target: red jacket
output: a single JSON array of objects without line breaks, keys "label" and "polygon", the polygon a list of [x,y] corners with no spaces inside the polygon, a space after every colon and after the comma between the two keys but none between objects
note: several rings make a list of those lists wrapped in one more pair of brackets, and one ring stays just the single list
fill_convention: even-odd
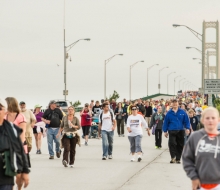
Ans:
[{"label": "red jacket", "polygon": [[88,112],[84,111],[82,114],[81,119],[81,124],[82,128],[84,126],[91,126],[92,121],[92,117],[90,116]]}]

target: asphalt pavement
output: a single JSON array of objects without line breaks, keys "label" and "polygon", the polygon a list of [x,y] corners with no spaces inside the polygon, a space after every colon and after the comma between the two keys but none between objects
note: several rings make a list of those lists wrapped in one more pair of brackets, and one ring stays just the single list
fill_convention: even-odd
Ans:
[{"label": "asphalt pavement", "polygon": [[170,158],[168,148],[168,140],[163,137],[163,148],[160,150],[154,148],[154,136],[148,137],[146,132],[144,130],[144,135],[142,141],[142,148],[144,153],[142,162],[130,162],[131,157],[129,147],[129,142],[127,136],[123,137],[119,137],[115,132],[114,140],[113,159],[104,161],[102,159],[102,140],[94,139],[89,140],[89,146],[84,146],[84,140],[82,140],[82,145],[80,148],[77,144],[76,153],[76,159],[74,168],[65,168],[62,164],[62,158],[56,158],[53,160],[49,160],[49,156],[47,148],[47,139],[43,138],[42,149],[42,154],[40,155],[35,154],[36,150],[35,145],[35,139],[33,139],[33,144],[34,146],[31,155],[31,160],[32,166],[30,176],[30,186],[26,189],[35,190],[58,190],[62,189],[91,190],[130,190],[137,189],[142,190],[147,189],[162,190],[189,190],[191,185],[182,168],[182,164],[169,164]]}]

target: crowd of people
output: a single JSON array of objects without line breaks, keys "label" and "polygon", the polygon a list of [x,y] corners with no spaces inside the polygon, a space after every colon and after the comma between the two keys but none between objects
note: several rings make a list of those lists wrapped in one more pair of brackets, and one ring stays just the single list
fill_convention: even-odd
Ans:
[{"label": "crowd of people", "polygon": [[[60,158],[62,153],[61,149],[64,148],[62,163],[65,167],[73,167],[75,161],[76,145],[82,146],[79,130],[82,128],[83,137],[85,141],[85,146],[89,145],[89,136],[91,132],[91,128],[94,123],[94,118],[97,119],[98,131],[98,138],[102,140],[102,160],[113,159],[113,152],[114,132],[117,127],[118,138],[128,136],[128,142],[130,146],[131,162],[137,161],[141,163],[143,150],[141,142],[143,137],[143,126],[149,136],[154,134],[155,138],[155,149],[162,149],[162,133],[167,139],[169,136],[168,145],[171,158],[170,163],[175,163],[180,164],[182,155],[184,169],[192,181],[193,189],[201,188],[206,189],[210,186],[214,189],[220,186],[220,175],[217,168],[220,163],[220,157],[219,134],[217,126],[219,122],[219,113],[215,108],[207,106],[206,102],[201,106],[202,97],[196,92],[186,92],[174,98],[154,100],[151,99],[145,100],[140,99],[132,101],[125,100],[118,102],[114,100],[101,100],[101,102],[92,100],[91,103],[86,103],[80,114],[80,118],[77,117],[73,106],[68,107],[67,113],[64,113],[61,108],[57,106],[56,101],[50,101],[48,108],[45,112],[41,112],[41,105],[36,105],[33,112],[27,108],[24,101],[19,103],[15,98],[11,97],[4,99],[0,99],[0,190],[12,190],[14,183],[14,176],[16,180],[17,189],[20,190],[28,185],[29,181],[28,173],[30,172],[31,162],[29,154],[32,149],[32,136],[34,136],[37,150],[35,154],[41,154],[41,144],[43,136],[47,136],[49,159],[53,160],[56,153],[56,158]],[[213,170],[213,174],[201,174],[200,172],[209,172],[206,166],[204,169],[205,159],[200,159],[204,157],[211,160],[217,164],[211,163],[207,165]],[[55,142],[55,152],[53,146]],[[212,157],[210,153],[215,153]],[[127,133],[124,132],[126,127]]]}]

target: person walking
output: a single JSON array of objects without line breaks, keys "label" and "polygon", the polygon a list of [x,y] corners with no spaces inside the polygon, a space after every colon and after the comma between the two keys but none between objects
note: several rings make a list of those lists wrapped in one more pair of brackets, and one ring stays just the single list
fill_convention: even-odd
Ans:
[{"label": "person walking", "polygon": [[56,101],[52,100],[49,104],[49,108],[44,112],[42,119],[42,121],[46,123],[47,131],[47,136],[48,150],[50,155],[49,159],[54,159],[53,142],[54,141],[56,145],[56,154],[57,158],[60,158],[61,151],[60,148],[60,144],[59,139],[55,138],[58,133],[63,115],[60,109],[56,107]]},{"label": "person walking", "polygon": [[127,112],[129,105],[129,101],[126,101],[123,106],[124,111],[125,109],[124,121],[125,119],[125,124],[127,124],[128,112]]},{"label": "person walking", "polygon": [[[0,98],[0,190],[12,190],[14,185],[14,176],[18,173],[19,173],[16,177],[16,183],[20,185],[16,187],[20,190],[22,186],[27,187],[29,184],[29,174],[30,170],[28,168],[28,163],[27,158],[23,149],[23,143],[21,140],[20,135],[22,134],[22,130],[21,128],[6,120],[5,117],[8,107],[7,103],[4,99]],[[17,162],[14,162],[14,160],[15,156],[17,160]]]},{"label": "person walking", "polygon": [[149,126],[150,126],[152,114],[152,110],[153,112],[151,105],[150,107],[149,101],[146,101],[145,106],[146,113],[145,114],[145,119],[148,125]]},{"label": "person walking", "polygon": [[83,134],[83,136],[85,140],[85,146],[88,146],[88,139],[90,130],[92,123],[92,113],[90,107],[89,109],[89,104],[86,103],[84,108],[83,109],[80,114],[81,118],[81,123]]},{"label": "person walking", "polygon": [[[23,145],[24,152],[25,152],[28,163],[28,167],[30,167],[30,159],[28,153],[27,143],[25,138],[26,126],[26,120],[24,115],[20,113],[19,105],[17,100],[13,97],[8,97],[5,99],[7,103],[7,111],[5,115],[5,119],[11,123],[12,123],[17,126],[21,129],[20,135],[21,141]],[[21,176],[21,174],[17,174],[16,177],[16,182],[18,190],[21,190],[23,185],[23,180]]]},{"label": "person walking", "polygon": [[[8,107],[8,111],[5,116],[5,119],[8,121],[13,123],[17,126],[21,128],[23,132],[21,133],[20,137],[23,144],[25,144],[25,145],[24,149],[27,150],[27,145],[26,142],[25,138],[26,126],[26,120],[23,114],[21,114],[21,112],[19,108],[18,101],[13,97],[8,97],[4,100],[6,100]],[[25,151],[27,152],[29,151]]]},{"label": "person walking", "polygon": [[119,102],[116,109],[115,110],[116,119],[117,123],[117,128],[118,136],[120,137],[124,137],[124,122],[125,122],[124,118],[126,114],[126,108],[125,110],[122,106],[122,104],[123,103]]},{"label": "person walking", "polygon": [[142,99],[138,99],[138,103],[136,105],[138,106],[139,110],[141,113],[141,114],[145,116],[146,114],[146,112],[144,104],[142,103]]},{"label": "person walking", "polygon": [[220,134],[217,128],[219,120],[219,113],[217,109],[212,107],[209,107],[204,110],[202,114],[201,121],[204,125],[204,129],[202,129],[191,134],[184,148],[183,153],[182,159],[183,163],[183,167],[187,175],[191,179],[192,185],[192,190],[200,189],[201,190],[220,190],[220,171],[219,173],[220,157],[219,145],[220,139]]},{"label": "person walking", "polygon": [[34,110],[34,114],[36,118],[36,123],[33,129],[34,136],[35,138],[37,151],[36,154],[41,154],[41,150],[42,138],[44,131],[44,129],[43,128],[36,125],[37,124],[42,123],[41,117],[42,118],[43,116],[43,112],[41,112],[41,107],[43,106],[37,105],[36,105]]},{"label": "person walking", "polygon": [[130,144],[130,149],[132,156],[131,160],[132,162],[135,161],[135,155],[136,153],[138,157],[138,161],[139,163],[142,159],[141,157],[142,151],[141,142],[143,134],[142,128],[142,124],[148,132],[149,137],[150,136],[150,132],[147,124],[143,116],[139,114],[138,113],[138,107],[136,106],[131,106],[131,109],[132,113],[128,118],[127,123],[128,137]]},{"label": "person walking", "polygon": [[62,144],[62,145],[64,148],[63,156],[63,160],[62,162],[64,166],[64,167],[68,167],[68,162],[69,164],[69,166],[72,167],[74,166],[76,150],[76,145],[79,141],[80,137],[78,134],[78,130],[81,128],[79,120],[75,115],[75,108],[72,106],[71,105],[68,109],[68,115],[64,116],[61,123],[61,126],[57,135],[56,138],[59,138],[62,130],[63,132],[63,136],[61,140]]},{"label": "person walking", "polygon": [[163,99],[161,99],[158,106],[161,106],[162,110],[162,114],[165,114],[166,112],[166,108],[164,104]]},{"label": "person walking", "polygon": [[90,109],[92,110],[94,106],[94,100],[91,100],[91,102],[89,106]]},{"label": "person walking", "polygon": [[155,148],[157,149],[161,149],[162,147],[162,128],[165,116],[162,112],[162,107],[160,106],[158,106],[158,110],[156,114],[155,112],[152,116],[150,126],[150,130],[153,126],[154,127],[155,133]]},{"label": "person walking", "polygon": [[26,105],[24,101],[23,101],[19,103],[21,104],[20,105],[21,113],[25,116],[26,122],[26,128],[25,137],[27,144],[28,148],[28,152],[30,152],[32,148],[32,141],[33,129],[36,122],[36,118],[32,111],[28,109],[26,109]]},{"label": "person walking", "polygon": [[196,116],[198,120],[199,123],[200,121],[202,112],[202,108],[200,106],[198,102],[195,102],[195,108]]},{"label": "person walking", "polygon": [[180,163],[182,153],[184,144],[184,140],[185,132],[184,128],[186,128],[186,135],[188,135],[190,131],[190,123],[189,118],[186,112],[178,107],[178,101],[175,99],[173,99],[172,102],[172,109],[167,112],[163,125],[164,136],[167,138],[169,134],[169,147],[171,158],[170,164],[171,163]]},{"label": "person walking", "polygon": [[103,112],[100,114],[99,119],[99,135],[100,137],[100,132],[101,130],[102,140],[102,145],[103,151],[102,160],[106,160],[107,158],[112,159],[113,147],[113,141],[114,131],[116,126],[116,122],[115,117],[112,111],[110,111],[109,104],[105,102],[102,106],[103,108]]}]

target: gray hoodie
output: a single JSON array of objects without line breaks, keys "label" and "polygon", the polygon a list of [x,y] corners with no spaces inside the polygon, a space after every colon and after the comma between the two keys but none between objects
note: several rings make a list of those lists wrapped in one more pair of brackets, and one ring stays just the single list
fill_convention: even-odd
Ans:
[{"label": "gray hoodie", "polygon": [[203,128],[200,130],[195,132],[191,134],[184,148],[182,159],[183,161],[183,167],[188,177],[192,180],[196,179],[200,179],[201,183],[204,184],[220,184],[220,135],[216,136],[217,137],[210,138]]}]

